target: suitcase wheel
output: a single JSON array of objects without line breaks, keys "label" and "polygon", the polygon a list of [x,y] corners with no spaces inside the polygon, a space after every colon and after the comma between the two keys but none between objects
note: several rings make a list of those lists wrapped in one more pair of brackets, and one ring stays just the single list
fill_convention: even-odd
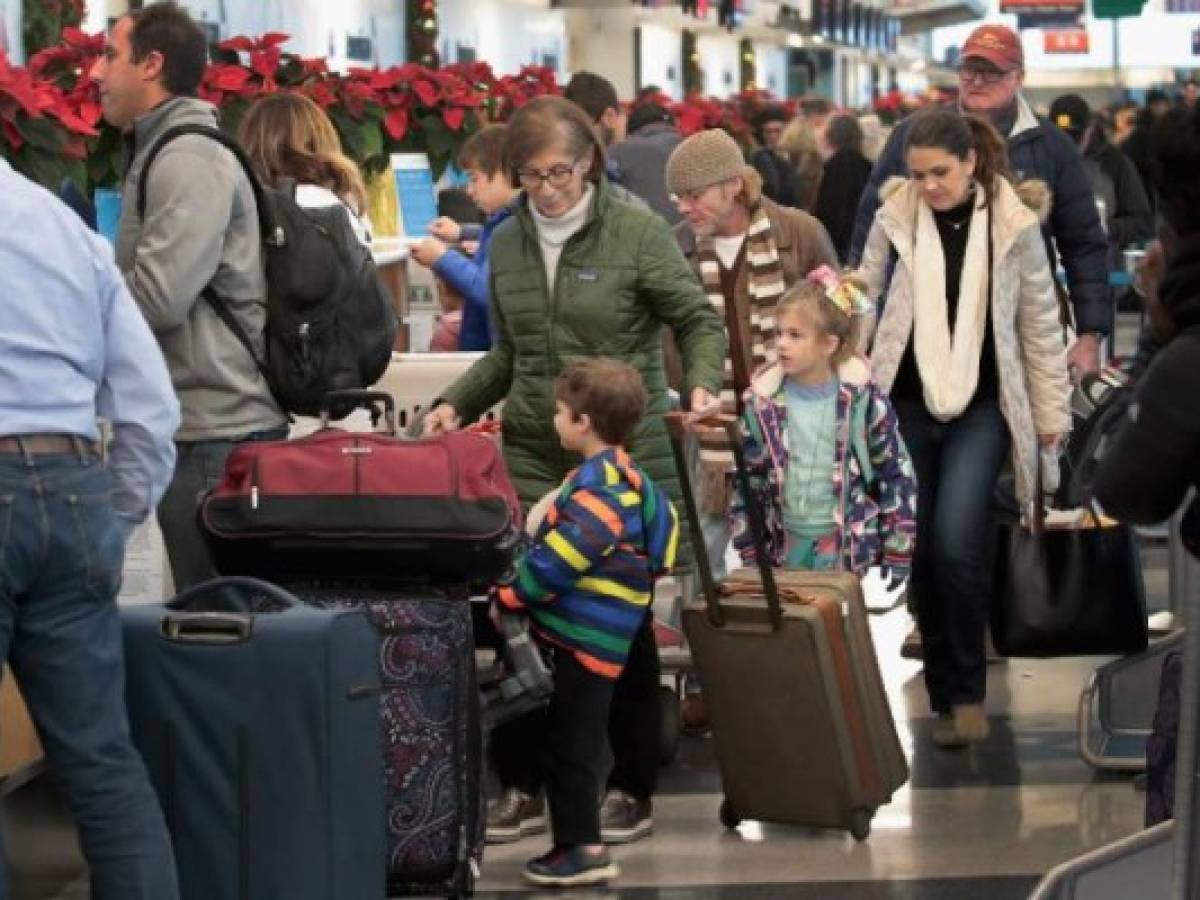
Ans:
[{"label": "suitcase wheel", "polygon": [[741,823],[741,818],[736,813],[728,799],[724,797],[720,805],[718,813],[719,819],[722,825],[728,829],[735,829]]},{"label": "suitcase wheel", "polygon": [[660,685],[659,690],[660,725],[659,764],[664,766],[670,764],[674,759],[678,750],[681,728],[681,716],[680,699],[673,689],[665,685]]},{"label": "suitcase wheel", "polygon": [[871,827],[874,811],[865,807],[859,807],[851,810],[849,830],[854,839],[858,841],[863,841],[870,835]]}]

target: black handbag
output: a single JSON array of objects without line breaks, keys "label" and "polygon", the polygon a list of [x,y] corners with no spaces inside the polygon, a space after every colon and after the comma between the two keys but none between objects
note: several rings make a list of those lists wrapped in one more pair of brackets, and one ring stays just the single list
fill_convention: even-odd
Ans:
[{"label": "black handbag", "polygon": [[1106,525],[1094,511],[1083,527],[1046,529],[1040,465],[1030,526],[1017,522],[1000,524],[994,562],[991,624],[993,641],[1000,655],[1020,657],[1057,657],[1138,653],[1146,648],[1148,641],[1147,616],[1139,551],[1133,533],[1127,525]]}]

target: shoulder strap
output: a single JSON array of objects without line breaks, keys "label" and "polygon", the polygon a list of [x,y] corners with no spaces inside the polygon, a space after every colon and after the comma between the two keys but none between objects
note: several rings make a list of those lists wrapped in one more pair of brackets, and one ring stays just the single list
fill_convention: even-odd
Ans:
[{"label": "shoulder strap", "polygon": [[237,160],[249,181],[254,195],[261,235],[264,242],[278,242],[277,230],[271,216],[271,210],[265,199],[263,188],[252,164],[238,142],[232,137],[217,127],[198,124],[185,124],[169,128],[149,149],[139,175],[137,206],[139,217],[144,217],[148,187],[148,175],[155,159],[170,142],[185,135],[200,135],[213,140],[225,147]]},{"label": "shoulder strap", "polygon": [[[199,135],[215,140],[231,152],[242,168],[253,190],[261,233],[264,241],[275,239],[276,230],[259,181],[249,160],[237,141],[218,128],[199,124],[186,124],[169,128],[151,147],[142,166],[139,177],[137,207],[139,216],[144,216],[147,196],[148,175],[154,161],[167,144],[179,137],[186,135]],[[227,303],[210,285],[203,290],[202,295],[216,314],[245,349],[264,378],[269,381],[266,365],[255,350],[252,340],[242,325],[233,314]]]},{"label": "shoulder strap", "polygon": [[232,313],[226,301],[217,294],[210,286],[205,288],[202,295],[216,314],[232,333],[239,343],[244,347],[262,376],[269,382],[270,378],[265,362],[260,358],[254,347],[253,342],[243,326]]},{"label": "shoulder strap", "polygon": [[867,439],[868,417],[868,409],[871,400],[869,390],[863,390],[854,398],[851,409],[850,434],[851,449],[858,461],[866,484],[870,485],[874,480],[874,470]]}]

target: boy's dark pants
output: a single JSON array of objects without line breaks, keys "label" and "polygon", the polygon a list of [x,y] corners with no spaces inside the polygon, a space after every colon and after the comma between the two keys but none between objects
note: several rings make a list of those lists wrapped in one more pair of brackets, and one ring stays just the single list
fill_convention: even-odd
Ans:
[{"label": "boy's dark pants", "polygon": [[543,766],[555,847],[600,844],[599,801],[608,763],[607,736],[610,706],[615,682],[590,671],[567,650],[557,648],[553,649],[555,692],[547,711]]},{"label": "boy's dark pants", "polygon": [[[626,665],[614,686],[606,738],[600,743],[611,749],[613,766],[607,780],[607,789],[624,791],[639,800],[649,801],[656,792],[659,760],[660,710],[659,702],[660,664],[652,626],[652,616],[648,613],[633,639]],[[545,770],[536,752],[545,731],[544,712],[538,711],[499,727],[490,737],[488,748],[489,761],[501,785],[516,788],[529,795],[538,794],[545,780]],[[484,615],[476,624],[478,641],[490,646],[484,635],[495,633]]]}]

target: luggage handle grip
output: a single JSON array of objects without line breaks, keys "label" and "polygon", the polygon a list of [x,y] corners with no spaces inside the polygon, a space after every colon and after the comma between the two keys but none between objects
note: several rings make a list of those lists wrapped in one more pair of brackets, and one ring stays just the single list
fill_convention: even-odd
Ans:
[{"label": "luggage handle grip", "polygon": [[229,576],[215,578],[189,587],[165,604],[166,608],[173,612],[187,613],[202,598],[210,594],[221,594],[232,588],[246,594],[257,594],[264,595],[288,608],[304,606],[301,602],[290,593],[277,585],[261,579],[247,576]]},{"label": "luggage handle grip", "polygon": [[[703,424],[725,430],[733,454],[736,475],[746,508],[755,549],[755,560],[762,584],[772,632],[781,630],[783,622],[782,610],[774,577],[766,553],[766,531],[765,515],[752,490],[736,419],[731,416],[705,420]],[[673,412],[665,416],[683,492],[688,519],[694,536],[702,536],[699,517],[686,460],[683,455],[682,442],[687,430],[683,413]],[[710,560],[701,540],[701,545],[695,554],[704,594],[709,620],[715,628],[724,627],[724,615],[721,609]]]},{"label": "luggage handle grip", "polygon": [[171,642],[213,645],[226,645],[248,641],[252,636],[254,620],[252,615],[222,612],[199,612],[195,613],[172,613],[163,617],[160,624],[161,634],[167,640]]},{"label": "luggage handle grip", "polygon": [[320,426],[323,430],[329,426],[332,408],[339,402],[348,402],[357,407],[363,407],[374,410],[374,403],[382,403],[386,434],[393,437],[398,437],[396,410],[394,397],[389,392],[360,389],[342,389],[327,392],[322,400],[320,412]]}]

